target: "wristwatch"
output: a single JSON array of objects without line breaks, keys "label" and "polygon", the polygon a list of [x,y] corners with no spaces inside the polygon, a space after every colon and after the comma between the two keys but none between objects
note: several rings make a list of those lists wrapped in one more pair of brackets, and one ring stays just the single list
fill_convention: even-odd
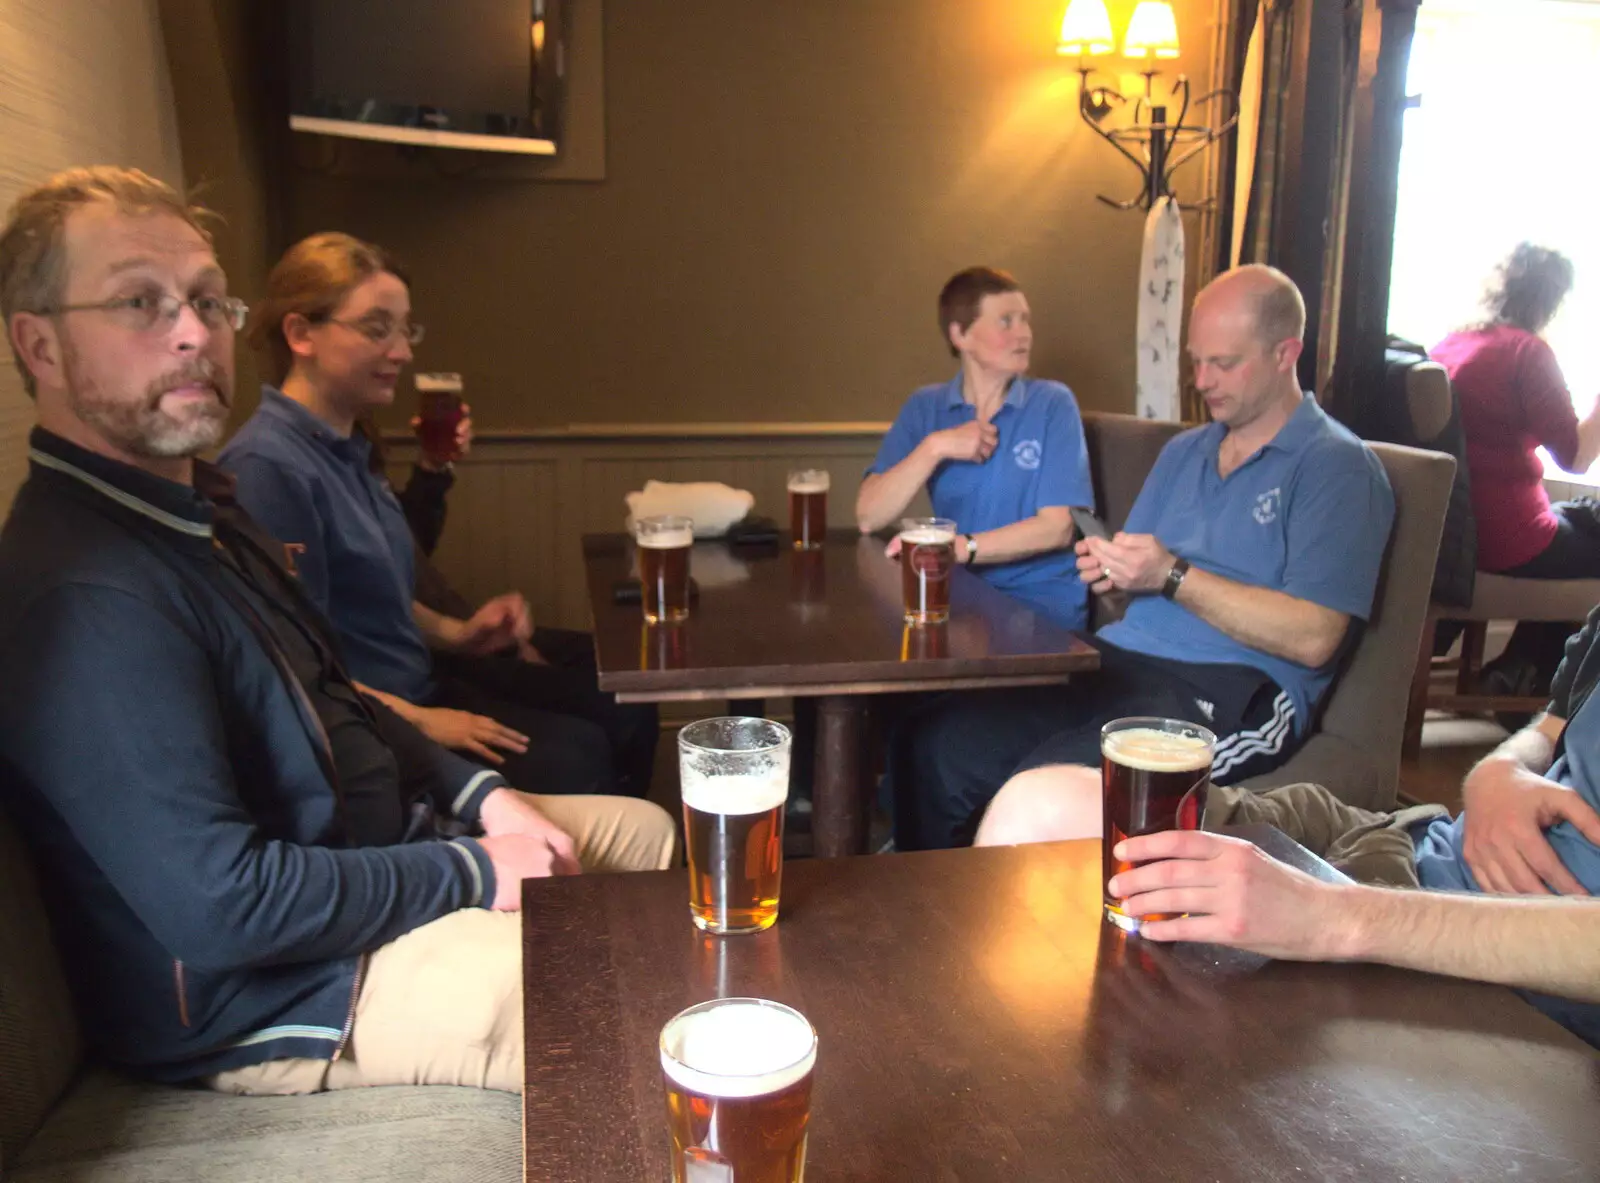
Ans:
[{"label": "wristwatch", "polygon": [[964,565],[971,566],[974,562],[978,552],[978,545],[975,538],[970,535],[966,535],[966,551],[963,560]]},{"label": "wristwatch", "polygon": [[1168,600],[1173,600],[1182,584],[1190,566],[1187,560],[1177,557],[1169,570],[1161,589],[1161,595]]}]

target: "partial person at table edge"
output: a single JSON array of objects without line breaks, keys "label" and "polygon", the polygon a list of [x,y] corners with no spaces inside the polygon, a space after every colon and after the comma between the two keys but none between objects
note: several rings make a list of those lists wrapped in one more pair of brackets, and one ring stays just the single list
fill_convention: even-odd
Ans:
[{"label": "partial person at table edge", "polygon": [[[1522,579],[1600,579],[1600,522],[1593,505],[1577,502],[1551,503],[1544,484],[1545,471],[1537,450],[1541,445],[1564,471],[1582,476],[1600,456],[1600,398],[1580,418],[1554,352],[1543,335],[1576,281],[1572,261],[1557,250],[1523,241],[1495,268],[1483,295],[1484,320],[1449,334],[1429,351],[1430,357],[1445,367],[1459,408],[1465,438],[1480,569]],[[1543,695],[1562,657],[1562,642],[1579,628],[1579,622],[1519,622],[1504,651],[1480,671],[1480,687],[1485,694]],[[1454,631],[1441,628],[1439,640],[1447,644]]]},{"label": "partial person at table edge", "polygon": [[[1150,923],[1145,934],[1155,939],[1218,940],[1289,958],[1365,957],[1600,1001],[1600,902],[1587,899],[1600,892],[1600,659],[1599,606],[1567,647],[1547,711],[1476,764],[1462,782],[1463,809],[1453,821],[1442,806],[1422,805],[1381,813],[1346,805],[1321,786],[1300,783],[1260,793],[1212,787],[1202,823],[1207,831],[1231,824],[1270,823],[1362,883],[1423,890],[1411,896],[1311,887],[1213,835],[1175,833],[1131,839],[1122,848],[1129,861],[1158,860],[1117,877],[1111,889],[1131,913],[1186,911],[1197,914],[1183,921]],[[1099,785],[1098,773],[1078,768],[1079,796],[1033,794],[1025,801],[997,797],[977,834],[982,845],[1097,836],[1099,821],[1072,804]],[[1535,996],[1528,1001],[1600,1047],[1600,1007]],[[1522,897],[1493,907],[1425,898],[1436,892]],[[1574,911],[1525,897],[1555,895],[1584,900]],[[1284,910],[1296,901],[1311,909],[1301,916]],[[1478,947],[1483,939],[1502,939],[1501,945]]]},{"label": "partial person at table edge", "polygon": [[1096,632],[1100,669],[1059,686],[963,692],[937,699],[903,721],[891,736],[889,763],[897,850],[965,845],[997,792],[1022,826],[1036,794],[1046,816],[1064,795],[1099,822],[1099,779],[1087,788],[1077,771],[1100,766],[1100,726],[1114,718],[1153,714],[1201,725],[1218,736],[1213,773],[1230,784],[1269,772],[1289,758],[1313,729],[1317,708],[1370,614],[1394,514],[1394,497],[1382,464],[1372,451],[1299,388],[1296,365],[1304,342],[1305,304],[1293,281],[1275,268],[1249,264],[1218,276],[1194,300],[1187,345],[1212,422],[1178,434],[1164,445],[1121,531],[1112,539],[1087,538],[1077,544],[1079,572],[1094,594],[1128,593],[1126,615]]},{"label": "partial person at table edge", "polygon": [[1066,628],[1088,627],[1087,592],[1078,578],[1070,547],[1075,533],[1068,507],[1095,505],[1086,442],[1076,398],[1064,384],[1029,376],[1033,336],[1030,307],[1017,281],[1004,271],[977,266],[959,272],[944,285],[937,302],[940,333],[960,367],[951,380],[917,389],[903,406],[870,465],[857,498],[856,517],[862,533],[872,533],[896,524],[925,486],[937,516],[957,523],[956,557],[998,589],[1023,600]]}]

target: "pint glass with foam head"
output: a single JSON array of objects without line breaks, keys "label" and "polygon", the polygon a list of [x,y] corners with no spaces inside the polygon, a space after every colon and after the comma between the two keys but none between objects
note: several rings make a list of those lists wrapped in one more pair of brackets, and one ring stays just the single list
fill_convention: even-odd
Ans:
[{"label": "pint glass with foam head", "polygon": [[798,470],[789,473],[787,484],[793,545],[796,550],[812,550],[821,548],[825,540],[827,524],[827,497],[831,482],[829,471],[824,470]]},{"label": "pint glass with foam head", "polygon": [[755,998],[723,998],[693,1006],[668,1021],[660,1036],[660,1055],[666,1093],[674,1183],[802,1183],[817,1037],[807,1018],[788,1006]]},{"label": "pint glass with foam head", "polygon": [[904,616],[905,622],[911,624],[937,624],[949,619],[949,583],[955,560],[956,522],[940,518],[905,518],[899,534]]},{"label": "pint glass with foam head", "polygon": [[[1103,889],[1117,873],[1132,869],[1134,864],[1120,861],[1111,854],[1116,844],[1126,838],[1166,830],[1199,828],[1205,804],[1216,738],[1208,729],[1179,720],[1150,717],[1135,717],[1111,721],[1102,728],[1103,840]],[[1103,892],[1106,919],[1125,931],[1137,931],[1141,918],[1128,915],[1107,890]],[[1142,918],[1157,921],[1171,917],[1153,913]]]},{"label": "pint glass with foam head", "polygon": [[782,866],[783,820],[789,780],[791,737],[785,726],[763,719],[734,717],[702,720],[685,726],[679,733],[680,771],[690,886],[690,909],[693,922],[704,931],[721,934],[761,931],[777,920]]},{"label": "pint glass with foam head", "polygon": [[686,517],[664,515],[640,519],[634,524],[642,589],[641,601],[645,620],[653,624],[679,622],[689,615],[690,553],[694,540],[692,520]]}]

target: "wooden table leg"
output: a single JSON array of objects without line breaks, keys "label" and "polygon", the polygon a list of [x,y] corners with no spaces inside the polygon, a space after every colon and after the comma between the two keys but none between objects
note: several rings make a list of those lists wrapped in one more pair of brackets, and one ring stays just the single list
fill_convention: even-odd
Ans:
[{"label": "wooden table leg", "polygon": [[818,697],[817,753],[814,780],[812,824],[815,854],[819,857],[835,857],[864,853],[868,834],[868,815],[862,753],[865,736],[866,706],[861,696],[836,695]]}]

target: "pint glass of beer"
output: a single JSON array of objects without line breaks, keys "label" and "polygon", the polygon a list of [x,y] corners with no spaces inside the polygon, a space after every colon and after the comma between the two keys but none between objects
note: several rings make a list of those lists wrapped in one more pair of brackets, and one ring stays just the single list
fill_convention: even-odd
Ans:
[{"label": "pint glass of beer", "polygon": [[807,1018],[788,1006],[755,998],[721,998],[683,1010],[663,1027],[659,1047],[667,1101],[673,1183],[802,1183],[817,1037]]},{"label": "pint glass of beer", "polygon": [[910,624],[931,624],[946,621],[949,616],[949,579],[955,563],[954,548],[956,525],[952,520],[937,518],[903,518],[900,535],[904,620]]},{"label": "pint glass of beer", "polygon": [[825,470],[800,470],[789,473],[787,485],[789,500],[791,528],[794,550],[819,550],[824,544],[827,525],[827,496],[830,485],[830,473]]},{"label": "pint glass of beer", "polygon": [[790,771],[791,735],[783,725],[759,718],[726,717],[703,720],[685,726],[679,733],[680,770],[690,885],[690,908],[693,921],[702,930],[718,934],[753,932],[769,928],[777,920],[782,863],[783,826]]},{"label": "pint glass of beer", "polygon": [[693,521],[686,516],[659,516],[640,519],[634,523],[642,588],[641,601],[645,620],[650,624],[671,623],[685,620],[689,614],[689,582],[690,552],[693,542]]},{"label": "pint glass of beer", "polygon": [[[1119,872],[1132,869],[1135,864],[1117,860],[1111,851],[1124,838],[1173,829],[1198,829],[1203,813],[1216,740],[1211,732],[1195,724],[1163,718],[1137,717],[1112,721],[1102,728],[1103,845],[1103,887]],[[1126,931],[1137,932],[1141,918],[1125,914],[1119,902],[1103,889],[1106,919]],[[1141,919],[1158,920],[1173,918],[1163,914],[1153,914]]]}]

